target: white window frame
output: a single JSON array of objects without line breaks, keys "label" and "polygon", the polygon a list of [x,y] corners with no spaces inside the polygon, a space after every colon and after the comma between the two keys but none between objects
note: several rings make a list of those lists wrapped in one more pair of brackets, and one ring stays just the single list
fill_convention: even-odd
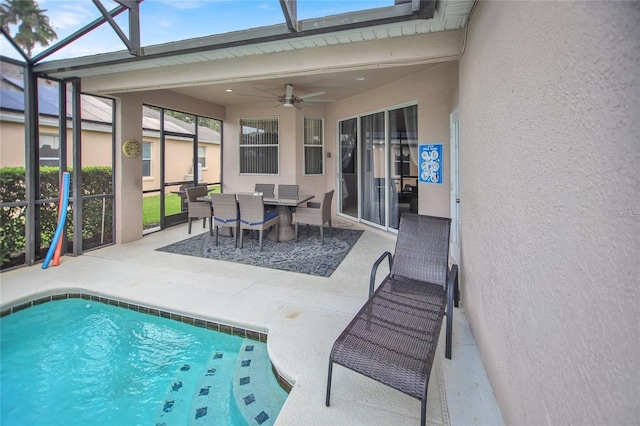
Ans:
[{"label": "white window frame", "polygon": [[[324,132],[324,118],[320,117],[308,117],[304,116],[303,135],[303,160],[304,176],[320,176],[325,174],[325,163],[324,159],[325,155]],[[321,161],[321,171],[318,173],[309,173],[307,170],[307,160],[306,158],[307,148],[314,148],[320,150],[319,160]],[[307,128],[307,120],[312,120],[319,121],[319,125],[320,135],[311,135]],[[314,137],[319,137],[320,141],[320,145],[309,140],[309,137],[316,138]]]},{"label": "white window frame", "polygon": [[[279,175],[280,165],[279,167],[280,151],[280,146],[279,142],[280,138],[279,125],[279,116],[268,116],[266,117],[248,117],[240,118],[238,122],[238,127],[239,131],[238,136],[239,137],[238,144],[238,169],[240,175]],[[276,170],[273,172],[258,171],[252,172],[243,172],[242,169],[243,160],[242,151],[245,148],[270,148],[276,148],[276,162],[275,166]],[[252,127],[244,123],[260,121],[261,120],[267,122],[275,123],[277,138],[276,142],[268,144],[263,143],[255,144],[243,144],[243,126]]]},{"label": "white window frame", "polygon": [[[153,150],[153,143],[149,141],[143,141],[143,147],[141,157],[142,157],[143,165],[143,178],[152,178],[153,176],[153,158],[152,154]],[[144,164],[145,160],[149,162],[149,173],[148,175],[144,175]],[[149,146],[149,157],[145,159],[144,152],[144,148],[145,144]]]},{"label": "white window frame", "polygon": [[[207,168],[207,165],[206,146],[199,145],[198,148],[198,163],[201,164],[201,167],[203,170]],[[202,156],[201,154],[202,151]]]},{"label": "white window frame", "polygon": [[44,133],[39,133],[39,148],[43,148],[43,142],[49,139],[53,144],[53,146],[48,144],[54,150],[58,150],[58,155],[55,157],[41,157],[38,159],[39,163],[43,161],[52,162],[50,161],[55,161],[56,165],[51,167],[57,167],[60,163],[60,138],[58,134]]}]

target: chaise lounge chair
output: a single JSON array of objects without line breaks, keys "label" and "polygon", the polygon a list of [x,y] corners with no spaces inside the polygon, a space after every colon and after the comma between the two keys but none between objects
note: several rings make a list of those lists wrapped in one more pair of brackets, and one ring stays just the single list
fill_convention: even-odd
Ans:
[{"label": "chaise lounge chair", "polygon": [[[326,399],[326,406],[330,405],[332,371],[334,362],[421,400],[421,425],[426,425],[426,407],[428,384],[444,315],[447,315],[445,356],[451,360],[452,318],[455,292],[457,285],[457,264],[448,269],[448,254],[450,219],[404,213],[401,218],[394,256],[386,251],[374,264],[370,279],[370,295],[368,300],[336,340],[330,353]],[[376,273],[379,265],[385,258],[389,259],[390,273],[374,292]]]}]

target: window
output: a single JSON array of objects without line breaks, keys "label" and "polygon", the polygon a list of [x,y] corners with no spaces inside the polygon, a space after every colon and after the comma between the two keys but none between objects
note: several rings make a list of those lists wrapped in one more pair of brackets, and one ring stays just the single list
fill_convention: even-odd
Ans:
[{"label": "window", "polygon": [[202,146],[198,146],[198,162],[201,167],[201,169],[205,169],[207,167],[206,160],[206,147]]},{"label": "window", "polygon": [[408,146],[404,146],[400,148],[394,146],[394,155],[395,159],[394,166],[395,176],[411,176],[411,169],[410,165],[411,159]]},{"label": "window", "polygon": [[58,167],[59,163],[60,143],[58,135],[44,134],[39,134],[39,145],[40,149],[39,156],[40,156],[39,161],[40,166],[51,166]]},{"label": "window", "polygon": [[143,150],[142,154],[143,168],[143,177],[152,177],[151,171],[151,167],[152,161],[151,155],[152,149],[151,151],[152,144],[149,142],[143,142]]},{"label": "window", "polygon": [[304,117],[304,175],[319,175],[323,174],[323,155],[324,151],[323,140],[323,118]]},{"label": "window", "polygon": [[240,173],[251,174],[279,174],[279,168],[278,162],[279,156],[279,146],[278,117],[271,118],[262,118],[240,119],[240,144],[239,148],[240,168]]}]

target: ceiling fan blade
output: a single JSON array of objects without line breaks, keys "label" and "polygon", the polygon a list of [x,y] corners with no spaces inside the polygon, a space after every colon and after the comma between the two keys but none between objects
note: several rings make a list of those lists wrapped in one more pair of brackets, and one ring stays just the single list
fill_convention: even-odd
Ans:
[{"label": "ceiling fan blade", "polygon": [[258,98],[273,99],[273,96],[269,96],[257,95],[250,94],[234,93],[236,95],[241,96]]},{"label": "ceiling fan blade", "polygon": [[292,97],[293,93],[293,85],[289,84],[286,84],[285,87],[285,97],[286,99],[290,99]]},{"label": "ceiling fan blade", "polygon": [[319,91],[321,92],[316,92],[302,95],[298,96],[301,99],[306,99],[312,97],[318,96],[326,94],[326,92],[324,91]]},{"label": "ceiling fan blade", "polygon": [[305,99],[304,102],[307,103],[326,103],[335,102],[335,99]]},{"label": "ceiling fan blade", "polygon": [[275,93],[269,90],[264,89],[257,87],[252,87],[253,90],[259,91],[266,94],[271,95],[272,98],[276,98],[280,96],[278,93]]}]

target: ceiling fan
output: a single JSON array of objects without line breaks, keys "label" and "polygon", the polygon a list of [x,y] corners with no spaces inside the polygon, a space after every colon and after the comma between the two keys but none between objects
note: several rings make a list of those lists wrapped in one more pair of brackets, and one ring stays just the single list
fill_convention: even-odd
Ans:
[{"label": "ceiling fan", "polygon": [[299,104],[304,102],[309,103],[320,103],[333,102],[336,100],[330,99],[309,99],[318,96],[324,95],[326,92],[323,91],[319,92],[310,93],[297,96],[293,94],[293,84],[285,84],[285,94],[278,97],[278,101],[285,107],[292,107],[300,108]]},{"label": "ceiling fan", "polygon": [[[279,102],[274,108],[281,105],[285,107],[294,107],[300,109],[302,103],[321,103],[334,102],[334,99],[310,99],[327,93],[323,91],[310,93],[297,96],[293,93],[293,84],[285,84],[285,93],[282,95],[277,95],[267,92],[272,96],[268,98],[274,98]],[[245,95],[248,96],[263,97],[265,96]]]}]

